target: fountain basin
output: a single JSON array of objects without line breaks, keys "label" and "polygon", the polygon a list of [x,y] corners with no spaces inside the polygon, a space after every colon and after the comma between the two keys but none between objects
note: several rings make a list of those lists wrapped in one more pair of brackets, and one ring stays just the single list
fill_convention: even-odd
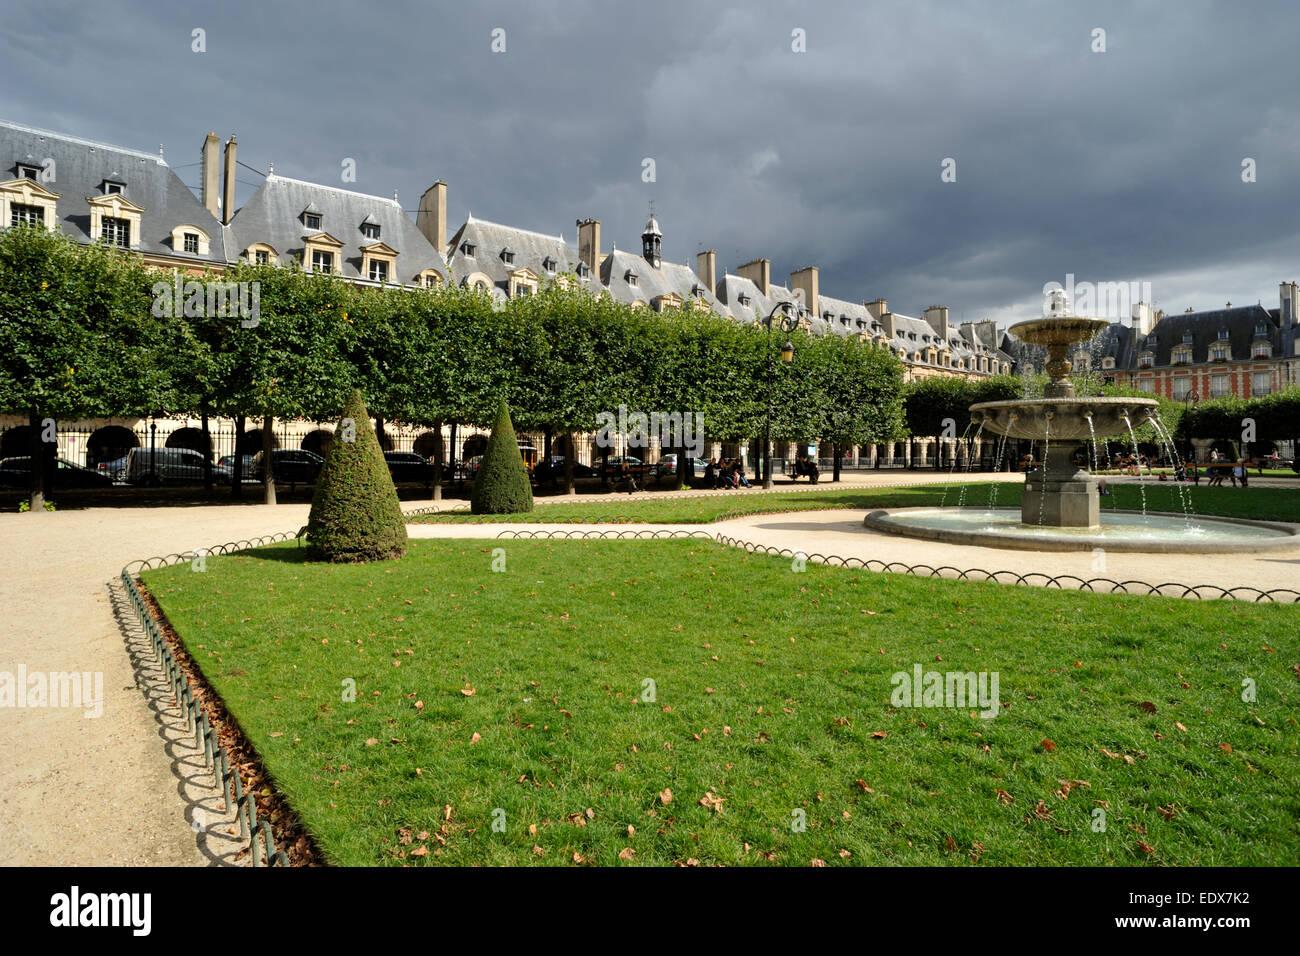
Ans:
[{"label": "fountain basin", "polygon": [[970,406],[972,424],[981,424],[987,430],[1013,438],[1042,440],[1046,437],[1052,441],[1081,441],[1127,433],[1129,426],[1125,418],[1136,428],[1157,412],[1158,402],[1154,399],[1126,397],[1096,397],[1092,398],[1046,398],[1035,400],[1009,400],[981,403]]},{"label": "fountain basin", "polygon": [[1300,525],[1155,512],[1104,511],[1097,526],[1089,527],[1056,527],[1023,523],[1019,508],[945,508],[923,507],[873,511],[864,518],[864,527],[884,533],[961,544],[1009,549],[1051,551],[1087,551],[1098,549],[1120,552],[1185,553],[1236,553],[1300,549]]}]

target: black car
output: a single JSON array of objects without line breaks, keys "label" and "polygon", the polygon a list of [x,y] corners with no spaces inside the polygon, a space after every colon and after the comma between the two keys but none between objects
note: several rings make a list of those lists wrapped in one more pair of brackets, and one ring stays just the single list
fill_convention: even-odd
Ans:
[{"label": "black car", "polygon": [[[578,479],[596,477],[597,473],[595,469],[590,466],[575,461],[573,465],[573,478]],[[563,478],[565,465],[565,456],[552,456],[550,460],[550,467],[557,480]]]},{"label": "black car", "polygon": [[[294,449],[273,449],[272,456],[274,475],[276,482],[289,484],[291,489],[298,484],[312,485],[319,474],[324,462],[322,457],[306,450]],[[263,453],[259,452],[252,458],[252,476],[259,481],[264,481]]]},{"label": "black car", "polygon": [[[419,483],[428,486],[432,484],[435,474],[435,465],[417,453],[409,452],[384,452],[384,457],[394,484],[407,483]],[[444,476],[448,470],[444,468]]]},{"label": "black car", "polygon": [[[52,487],[57,490],[99,488],[113,487],[113,481],[108,475],[94,470],[81,467],[64,459],[55,459],[55,466],[52,478]],[[25,490],[31,487],[32,475],[32,460],[30,456],[0,460],[0,486]]]}]

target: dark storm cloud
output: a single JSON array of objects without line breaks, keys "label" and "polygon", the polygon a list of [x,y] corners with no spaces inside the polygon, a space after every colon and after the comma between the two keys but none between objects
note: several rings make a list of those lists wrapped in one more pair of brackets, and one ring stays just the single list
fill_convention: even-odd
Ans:
[{"label": "dark storm cloud", "polygon": [[[1043,282],[1150,280],[1159,306],[1173,310],[1271,298],[1277,280],[1299,277],[1300,140],[1293,50],[1300,12],[1279,4],[826,3],[542,2],[512,4],[227,2],[222,4],[41,3],[9,11],[0,46],[0,117],[146,150],[165,142],[169,163],[196,186],[198,148],[205,132],[238,133],[241,160],[258,169],[339,185],[342,160],[357,162],[357,190],[401,197],[409,209],[435,178],[449,182],[452,229],[466,213],[574,238],[573,220],[592,215],[604,221],[604,244],[636,249],[650,198],[665,230],[665,256],[692,264],[698,248],[716,248],[722,266],[770,256],[775,279],[816,263],[824,293],[855,300],[884,296],[901,312],[947,303],[956,317],[1009,319],[1036,307]],[[1241,183],[1242,158],[1257,160],[1259,182]],[[940,161],[957,160],[957,182],[940,183]],[[1107,53],[1091,53],[1092,29],[1106,29]],[[791,52],[791,30],[806,30],[807,53]],[[190,51],[194,28],[206,30],[207,53]],[[645,156],[656,161],[657,183],[640,179]],[[489,48],[496,27],[505,29],[506,53]],[[244,169],[241,201],[260,178]]]}]

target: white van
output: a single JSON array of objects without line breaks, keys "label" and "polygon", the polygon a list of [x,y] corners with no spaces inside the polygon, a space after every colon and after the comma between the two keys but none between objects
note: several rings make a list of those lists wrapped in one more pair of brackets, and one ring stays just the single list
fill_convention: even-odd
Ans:
[{"label": "white van", "polygon": [[[150,487],[173,484],[201,484],[204,477],[204,456],[196,450],[184,448],[157,448],[153,449],[136,447],[128,452],[123,477],[130,484]],[[230,469],[213,464],[212,469],[213,479],[217,481],[229,480],[231,474]]]}]

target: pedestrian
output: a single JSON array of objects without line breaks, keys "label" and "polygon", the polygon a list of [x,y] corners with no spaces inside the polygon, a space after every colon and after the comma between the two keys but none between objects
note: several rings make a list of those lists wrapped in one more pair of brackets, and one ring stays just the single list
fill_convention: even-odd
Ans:
[{"label": "pedestrian", "polygon": [[1233,465],[1232,474],[1233,486],[1237,487],[1237,481],[1240,480],[1242,489],[1246,487],[1246,468],[1244,462],[1239,461]]}]

